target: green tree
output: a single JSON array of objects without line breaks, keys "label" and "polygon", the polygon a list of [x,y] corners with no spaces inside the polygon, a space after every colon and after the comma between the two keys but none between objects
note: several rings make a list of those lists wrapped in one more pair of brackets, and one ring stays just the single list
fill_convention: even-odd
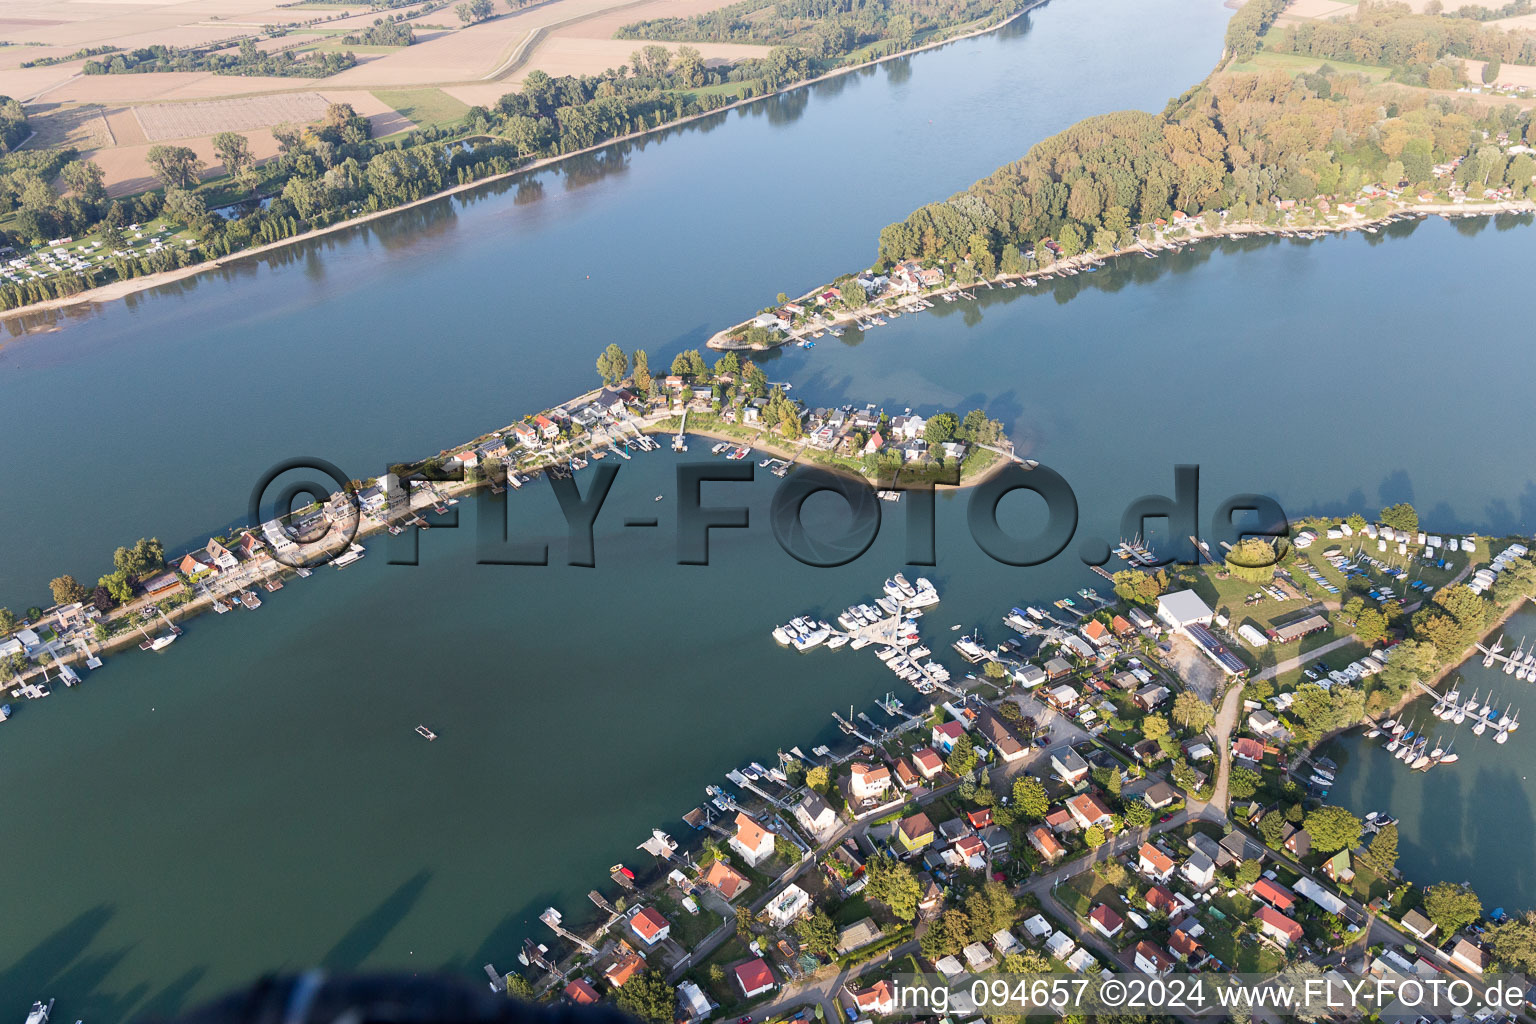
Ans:
[{"label": "green tree", "polygon": [[1447,882],[1441,882],[1429,887],[1424,894],[1423,909],[1426,916],[1439,926],[1442,936],[1448,938],[1455,935],[1464,927],[1480,919],[1482,912],[1481,900],[1470,887],[1462,884]]},{"label": "green tree", "polygon": [[1174,702],[1172,713],[1172,718],[1184,728],[1196,731],[1201,731],[1211,726],[1214,721],[1214,712],[1209,703],[1192,690],[1186,690],[1179,693]]},{"label": "green tree", "polygon": [[1380,513],[1380,520],[1383,524],[1411,535],[1417,532],[1419,525],[1419,517],[1414,507],[1409,503],[1403,502],[1384,507]]},{"label": "green tree", "polygon": [[1145,605],[1152,605],[1168,586],[1167,575],[1160,569],[1154,572],[1146,572],[1134,569],[1116,571],[1113,576],[1115,594],[1123,600]]},{"label": "green tree", "polygon": [[1042,783],[1037,779],[1023,774],[1015,780],[1012,787],[1012,798],[1015,809],[1029,820],[1036,821],[1043,820],[1049,810],[1049,797]]},{"label": "green tree", "polygon": [[105,589],[113,601],[119,604],[127,603],[134,596],[128,572],[121,568],[113,573],[100,578],[98,583],[101,588]]},{"label": "green tree", "polygon": [[1370,842],[1367,851],[1369,860],[1375,870],[1382,874],[1390,874],[1395,867],[1398,857],[1398,828],[1394,823],[1379,827]]},{"label": "green tree", "polygon": [[1351,849],[1358,843],[1363,830],[1362,822],[1345,808],[1331,805],[1325,805],[1315,809],[1306,815],[1304,825],[1311,838],[1313,848],[1323,853],[1332,853],[1345,849]]},{"label": "green tree", "polygon": [[1085,842],[1090,849],[1096,849],[1104,844],[1107,838],[1104,828],[1098,825],[1092,825],[1085,831],[1084,836]]},{"label": "green tree", "polygon": [[953,440],[959,427],[958,418],[952,413],[944,412],[936,414],[927,420],[924,432],[924,436],[929,445],[937,446],[946,442]]},{"label": "green tree", "polygon": [[1224,566],[1234,575],[1249,582],[1266,583],[1273,579],[1278,560],[1276,550],[1271,541],[1261,537],[1249,537],[1241,540],[1227,553]]},{"label": "green tree", "polygon": [[805,778],[806,785],[813,790],[825,794],[830,783],[831,778],[829,769],[823,765],[818,765],[807,770]]},{"label": "green tree", "polygon": [[829,916],[823,911],[819,909],[812,914],[795,921],[794,930],[803,948],[816,955],[830,958],[836,954],[838,932]]},{"label": "green tree", "polygon": [[1240,766],[1234,766],[1229,770],[1228,783],[1230,797],[1237,799],[1248,799],[1254,795],[1261,780],[1261,776],[1251,769]]},{"label": "green tree", "polygon": [[660,971],[645,970],[628,980],[615,994],[615,1002],[623,1010],[649,1024],[673,1024],[677,1002],[676,993]]},{"label": "green tree", "polygon": [[1245,859],[1236,870],[1235,876],[1237,883],[1240,887],[1246,887],[1255,883],[1261,875],[1261,866],[1260,861],[1252,859]]},{"label": "green tree", "polygon": [[0,607],[0,636],[8,636],[16,630],[20,624],[16,616],[8,608]]},{"label": "green tree", "polygon": [[505,975],[507,997],[527,1001],[533,1001],[535,993],[533,986],[526,977],[514,970]]},{"label": "green tree", "polygon": [[1170,726],[1167,718],[1161,714],[1153,713],[1145,716],[1141,723],[1141,729],[1144,736],[1148,739],[1156,740],[1168,734]]},{"label": "green tree", "polygon": [[1536,972],[1536,911],[1528,911],[1516,917],[1511,917],[1490,929],[1489,940],[1491,949],[1495,958],[1504,970],[1515,971]]},{"label": "green tree", "polygon": [[868,860],[866,876],[868,880],[866,891],[869,897],[885,904],[896,918],[902,921],[909,922],[915,919],[923,890],[908,865],[886,856],[877,854]]},{"label": "green tree", "polygon": [[953,775],[960,776],[968,774],[975,766],[978,759],[973,743],[968,735],[962,734],[956,741],[946,761],[946,767]]},{"label": "green tree", "polygon": [[1129,827],[1140,829],[1148,826],[1152,823],[1153,812],[1145,803],[1139,800],[1133,800],[1125,807],[1124,820]]},{"label": "green tree", "polygon": [[102,203],[107,197],[104,181],[104,172],[100,166],[90,161],[73,160],[64,165],[61,175],[66,187],[88,204]]},{"label": "green tree", "polygon": [[1481,79],[1484,84],[1492,85],[1496,83],[1502,68],[1501,61],[1497,58],[1493,58],[1485,63],[1481,73]]},{"label": "green tree", "polygon": [[963,911],[953,908],[946,911],[933,923],[919,940],[920,948],[924,956],[932,961],[947,956],[958,955],[970,939],[971,930],[969,918]]},{"label": "green tree", "polygon": [[605,384],[612,385],[623,379],[627,375],[629,367],[628,359],[621,347],[615,343],[610,343],[598,358],[596,364],[597,369]]},{"label": "green tree", "polygon": [[88,595],[86,589],[72,576],[66,574],[53,579],[49,584],[56,604],[63,605],[84,601]]},{"label": "green tree", "polygon": [[254,158],[249,141],[245,135],[231,131],[224,131],[213,135],[212,144],[227,174],[235,177],[254,165]]},{"label": "green tree", "polygon": [[190,188],[196,185],[205,164],[190,147],[181,146],[153,145],[146,151],[146,158],[156,176],[167,186]]},{"label": "green tree", "polygon": [[1286,820],[1283,814],[1276,812],[1265,814],[1258,824],[1258,831],[1265,844],[1272,849],[1280,849],[1283,843],[1282,837]]}]

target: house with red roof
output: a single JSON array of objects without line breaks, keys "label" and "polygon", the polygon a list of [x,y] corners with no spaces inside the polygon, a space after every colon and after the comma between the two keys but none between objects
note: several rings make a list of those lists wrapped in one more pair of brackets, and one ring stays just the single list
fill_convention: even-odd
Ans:
[{"label": "house with red roof", "polygon": [[1250,737],[1242,737],[1233,742],[1232,749],[1232,754],[1235,758],[1246,761],[1252,764],[1257,764],[1263,761],[1265,749],[1263,744],[1257,740]]},{"label": "house with red roof", "polygon": [[625,943],[621,943],[622,952],[612,965],[604,972],[604,978],[611,987],[620,988],[636,974],[645,969],[646,961]]},{"label": "house with red roof", "polygon": [[648,946],[653,946],[667,938],[670,932],[670,925],[663,915],[651,907],[645,907],[633,913],[629,922],[630,930],[643,942]]},{"label": "house with red roof", "polygon": [[1292,943],[1300,940],[1303,936],[1303,930],[1299,923],[1267,905],[1261,905],[1255,915],[1261,932],[1282,947],[1287,947]]},{"label": "house with red roof", "polygon": [[1052,830],[1058,833],[1069,833],[1077,830],[1078,826],[1070,813],[1064,808],[1059,808],[1047,814],[1045,822]]},{"label": "house with red roof", "polygon": [[1111,628],[1115,635],[1119,637],[1124,637],[1135,633],[1135,626],[1122,616],[1117,613],[1113,618],[1111,624]]},{"label": "house with red roof", "polygon": [[926,779],[931,780],[940,774],[943,769],[943,760],[933,748],[925,747],[914,752],[912,756],[914,765],[919,775]]},{"label": "house with red roof", "polygon": [[1164,913],[1170,916],[1177,911],[1179,905],[1169,890],[1161,885],[1155,885],[1148,889],[1145,895],[1145,900],[1151,910]]},{"label": "house with red roof", "polygon": [[992,810],[989,806],[968,812],[966,817],[971,827],[978,830],[983,829],[991,825],[993,821]]},{"label": "house with red roof", "polygon": [[883,1015],[891,1013],[896,1007],[895,991],[886,980],[882,979],[869,988],[857,991],[849,989],[848,993],[861,1015]]},{"label": "house with red roof", "polygon": [[1092,926],[1105,937],[1112,938],[1123,929],[1124,922],[1122,917],[1111,908],[1101,903],[1093,907],[1089,916]]},{"label": "house with red roof", "polygon": [[751,999],[770,991],[777,985],[772,971],[765,959],[759,957],[738,965],[733,969],[737,983],[745,998]]},{"label": "house with red roof", "polygon": [[1161,975],[1171,972],[1176,964],[1167,952],[1150,941],[1142,940],[1135,947],[1133,953],[1133,961],[1135,968],[1148,975]]},{"label": "house with red roof", "polygon": [[931,736],[932,747],[943,753],[949,753],[965,730],[963,725],[958,721],[950,721],[932,727]]},{"label": "house with red roof", "polygon": [[1091,621],[1079,631],[1094,647],[1101,647],[1110,642],[1112,637],[1108,628],[1100,621],[1096,619]]},{"label": "house with red roof", "polygon": [[1092,795],[1084,793],[1071,797],[1066,802],[1067,809],[1079,826],[1085,829],[1094,825],[1107,826],[1112,823],[1112,813]]},{"label": "house with red roof", "polygon": [[1138,869],[1142,874],[1160,881],[1166,881],[1172,876],[1175,866],[1171,858],[1149,842],[1144,842],[1140,848],[1138,855]]},{"label": "house with red roof", "polygon": [[559,427],[554,421],[542,414],[535,416],[533,422],[541,437],[547,440],[552,440],[559,436]]},{"label": "house with red roof", "polygon": [[974,835],[967,835],[958,840],[953,847],[963,867],[976,871],[984,870],[986,866],[986,847],[980,838]]},{"label": "house with red roof", "polygon": [[1042,825],[1036,825],[1028,831],[1027,838],[1031,845],[1048,864],[1053,864],[1065,854],[1065,847],[1057,841],[1049,829]]},{"label": "house with red roof", "polygon": [[1204,958],[1204,950],[1197,941],[1182,929],[1177,929],[1170,935],[1169,946],[1172,953],[1181,960],[1191,963],[1195,963]]},{"label": "house with red roof", "polygon": [[745,814],[739,812],[736,817],[737,832],[729,841],[730,847],[743,857],[749,866],[756,867],[771,857],[774,851],[775,834],[767,830]]},{"label": "house with red roof", "polygon": [[750,885],[749,880],[722,858],[717,857],[708,867],[701,877],[702,884],[714,889],[727,901],[731,901]]},{"label": "house with red roof", "polygon": [[1261,878],[1252,885],[1252,894],[1282,913],[1289,913],[1295,904],[1295,898],[1291,890],[1279,883],[1266,878]]},{"label": "house with red roof", "polygon": [[577,1005],[586,1005],[596,1003],[600,1000],[599,994],[593,986],[583,979],[577,978],[566,985],[562,992],[563,996],[570,1002]]},{"label": "house with red roof", "polygon": [[882,798],[889,792],[891,785],[891,771],[884,766],[874,766],[862,763],[855,763],[851,768],[849,793],[856,803],[864,803]]}]

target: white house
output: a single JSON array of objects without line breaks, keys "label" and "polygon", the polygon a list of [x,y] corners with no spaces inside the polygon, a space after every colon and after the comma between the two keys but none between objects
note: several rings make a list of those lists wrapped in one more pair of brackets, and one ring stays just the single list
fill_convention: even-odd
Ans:
[{"label": "white house", "polygon": [[770,901],[765,911],[770,925],[777,929],[784,929],[809,910],[811,905],[811,899],[808,893],[795,884],[790,884]]},{"label": "white house", "polygon": [[859,763],[852,765],[849,791],[855,801],[861,803],[882,797],[889,792],[891,784],[891,774],[889,769],[884,766],[875,766]]},{"label": "white house", "polygon": [[1212,884],[1214,879],[1215,865],[1211,858],[1198,850],[1191,853],[1189,857],[1181,867],[1180,872],[1190,883],[1199,889],[1203,889]]},{"label": "white house", "polygon": [[774,852],[775,833],[765,829],[742,812],[736,816],[737,833],[729,840],[729,846],[734,850],[752,867],[756,867],[771,857]]},{"label": "white house", "polygon": [[807,789],[806,796],[794,807],[793,814],[797,822],[820,843],[828,841],[838,828],[839,820],[836,813],[824,799],[816,792]]}]

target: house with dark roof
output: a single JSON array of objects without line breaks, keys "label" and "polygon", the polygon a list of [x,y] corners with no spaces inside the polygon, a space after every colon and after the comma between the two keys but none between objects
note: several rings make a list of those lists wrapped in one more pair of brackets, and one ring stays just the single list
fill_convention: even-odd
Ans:
[{"label": "house with dark roof", "polygon": [[919,812],[902,820],[898,824],[896,835],[901,845],[907,852],[915,852],[934,842],[935,832],[933,824],[925,813]]}]

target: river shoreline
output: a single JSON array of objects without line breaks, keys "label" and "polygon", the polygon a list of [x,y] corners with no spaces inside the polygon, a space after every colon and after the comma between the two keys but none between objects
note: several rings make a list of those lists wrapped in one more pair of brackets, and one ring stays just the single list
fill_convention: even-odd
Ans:
[{"label": "river shoreline", "polygon": [[[186,267],[111,282],[65,297],[46,300],[0,312],[0,323],[39,313],[109,302],[169,284],[337,232],[522,175],[550,168],[570,159],[592,154],[616,145],[632,142],[710,117],[896,60],[995,32],[1051,1],[1033,0],[1023,8],[995,24],[977,28],[902,51],[833,70],[757,96],[737,100],[722,107],[683,117],[659,126],[614,137],[578,150],[538,159],[511,170],[440,190],[416,200],[354,217],[233,254]],[[61,329],[57,323],[36,329],[35,333],[49,333]],[[23,329],[22,334],[34,333],[32,329]]]},{"label": "river shoreline", "polygon": [[[1505,213],[1536,213],[1536,200],[1508,200],[1495,203],[1399,203],[1377,218],[1357,214],[1344,223],[1326,223],[1293,227],[1278,227],[1254,221],[1223,223],[1209,229],[1197,217],[1186,220],[1186,234],[1154,243],[1140,242],[1109,254],[1086,253],[1058,260],[1048,266],[1018,274],[1006,274],[964,285],[951,281],[925,291],[900,295],[888,294],[855,309],[832,312],[831,319],[811,323],[790,331],[772,345],[752,345],[731,337],[752,325],[749,319],[718,331],[706,341],[707,348],[724,351],[768,351],[798,342],[832,327],[845,327],[896,309],[906,313],[918,311],[902,308],[904,303],[1002,284],[1029,287],[1041,281],[1120,257],[1154,257],[1160,251],[1210,239],[1264,236],[1295,237],[1311,232],[1337,234],[1374,228],[1406,215],[1489,216]],[[813,288],[792,301],[814,304],[814,298],[833,285],[829,282]]]}]

